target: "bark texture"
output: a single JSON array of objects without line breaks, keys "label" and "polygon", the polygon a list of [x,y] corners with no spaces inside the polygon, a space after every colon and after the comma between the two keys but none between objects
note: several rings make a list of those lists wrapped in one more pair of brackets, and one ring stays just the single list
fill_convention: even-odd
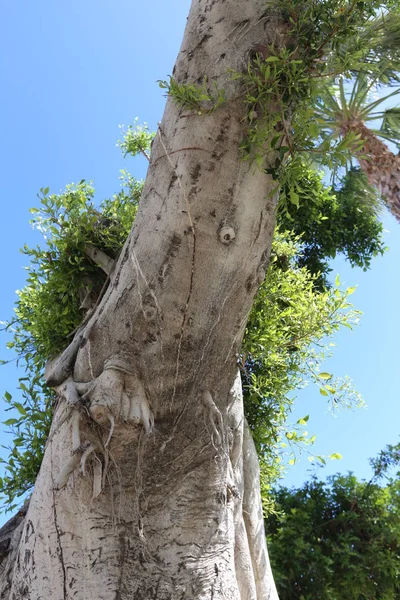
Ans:
[{"label": "bark texture", "polygon": [[173,75],[179,83],[201,83],[206,73],[209,82],[225,89],[230,103],[202,118],[170,99],[153,145],[148,175],[134,228],[110,277],[110,284],[95,312],[59,360],[48,366],[46,378],[58,390],[59,400],[40,473],[26,516],[13,570],[0,579],[0,597],[10,599],[160,600],[197,599],[265,600],[277,598],[266,551],[259,489],[257,457],[244,421],[240,381],[237,377],[237,355],[255,292],[265,275],[274,226],[275,201],[267,194],[275,185],[262,171],[241,159],[239,146],[247,130],[239,82],[231,80],[227,69],[245,70],[254,47],[270,43],[280,27],[263,0],[194,0]]},{"label": "bark texture", "polygon": [[346,129],[360,135],[363,142],[362,148],[357,152],[360,165],[361,168],[367,176],[370,183],[381,193],[388,208],[395,218],[400,222],[400,156],[393,154],[383,142],[377,138],[375,134],[361,122],[357,121],[349,124]]}]

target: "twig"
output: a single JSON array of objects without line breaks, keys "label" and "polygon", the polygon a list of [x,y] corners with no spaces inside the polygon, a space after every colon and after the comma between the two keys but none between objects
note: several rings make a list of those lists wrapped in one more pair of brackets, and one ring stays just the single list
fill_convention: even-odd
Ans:
[{"label": "twig", "polygon": [[84,251],[86,255],[109,276],[113,268],[115,260],[110,257],[106,253],[95,246],[91,244],[87,244]]}]

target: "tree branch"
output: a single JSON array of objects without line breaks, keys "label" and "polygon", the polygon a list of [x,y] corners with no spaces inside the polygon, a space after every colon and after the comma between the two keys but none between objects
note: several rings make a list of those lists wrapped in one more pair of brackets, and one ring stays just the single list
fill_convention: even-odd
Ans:
[{"label": "tree branch", "polygon": [[104,252],[91,244],[87,244],[85,247],[85,254],[109,276],[111,272],[115,261],[111,258]]}]

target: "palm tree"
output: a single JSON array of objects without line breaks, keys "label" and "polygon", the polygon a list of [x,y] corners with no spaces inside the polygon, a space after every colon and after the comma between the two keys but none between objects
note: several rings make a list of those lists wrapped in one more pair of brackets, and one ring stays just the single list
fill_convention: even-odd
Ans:
[{"label": "palm tree", "polygon": [[[379,76],[359,72],[354,79],[345,81],[342,77],[337,84],[323,85],[315,107],[315,115],[320,128],[321,139],[326,145],[337,139],[347,140],[349,153],[355,157],[369,181],[379,192],[392,214],[400,221],[400,156],[391,151],[382,139],[398,147],[400,140],[400,108],[385,109],[383,105],[386,101],[400,93],[400,86],[378,99],[370,99],[379,88]],[[378,122],[380,127],[373,126]],[[371,123],[371,128],[366,123]]]},{"label": "palm tree", "polygon": [[[342,62],[351,54],[359,59],[357,67],[349,73],[347,79],[334,77],[327,83],[321,84],[315,108],[315,116],[320,128],[322,147],[323,151],[334,152],[337,141],[340,150],[347,148],[349,161],[355,157],[370,183],[375,187],[392,213],[400,220],[400,157],[391,150],[384,142],[388,142],[392,146],[399,147],[400,137],[400,108],[388,108],[388,100],[400,93],[400,8],[392,7],[390,11],[382,12],[369,20],[358,32],[344,43],[336,45],[324,58],[327,65],[327,72],[343,72]],[[376,98],[378,92],[381,97]]]}]

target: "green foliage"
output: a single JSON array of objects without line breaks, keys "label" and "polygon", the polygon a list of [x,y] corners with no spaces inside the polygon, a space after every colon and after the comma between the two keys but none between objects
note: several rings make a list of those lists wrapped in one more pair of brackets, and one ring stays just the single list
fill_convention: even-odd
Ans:
[{"label": "green foliage", "polygon": [[[16,417],[6,423],[16,435],[6,467],[9,474],[3,482],[2,494],[8,504],[32,485],[41,462],[45,441],[51,421],[51,408],[54,401],[53,393],[42,384],[41,375],[46,360],[58,353],[68,344],[71,331],[83,319],[79,309],[82,281],[88,286],[88,273],[99,289],[105,278],[101,270],[88,259],[85,253],[85,245],[89,242],[115,256],[122,245],[133,221],[140,185],[130,178],[129,194],[125,191],[102,204],[102,213],[93,207],[93,189],[84,182],[76,186],[69,186],[64,194],[50,197],[44,189],[41,209],[35,209],[35,223],[46,236],[47,249],[34,249],[32,263],[28,273],[27,286],[20,292],[13,325],[14,339],[9,345],[14,349],[27,370],[27,377],[20,382],[24,402],[19,403],[6,394],[6,400],[17,412]],[[258,296],[250,318],[243,347],[242,367],[245,386],[246,411],[260,451],[264,457],[263,468],[266,485],[278,475],[281,468],[278,462],[278,443],[283,435],[291,446],[313,441],[306,433],[283,429],[293,401],[288,395],[291,390],[303,384],[308,377],[319,384],[334,405],[344,398],[351,399],[353,393],[347,381],[326,381],[318,371],[324,352],[316,350],[315,345],[343,324],[349,324],[358,317],[347,302],[347,293],[337,289],[321,294],[314,291],[314,277],[305,269],[296,267],[297,245],[286,233],[286,239],[278,235],[275,241],[271,267]]]},{"label": "green foliage", "polygon": [[[396,2],[325,0],[283,0],[277,9],[276,3],[269,3],[268,11],[276,11],[290,41],[286,48],[278,43],[254,48],[244,72],[231,71],[230,76],[242,84],[247,117],[247,132],[241,146],[244,158],[253,161],[283,187],[288,188],[292,203],[298,203],[300,183],[294,178],[305,162],[317,162],[335,172],[348,164],[361,148],[362,142],[358,133],[342,126],[343,112],[367,118],[384,99],[376,100],[361,108],[360,98],[374,89],[378,84],[397,85],[400,67],[399,36],[400,16]],[[211,93],[206,78],[201,86],[190,83],[181,84],[171,77],[169,82],[161,81],[160,85],[179,105],[194,111],[199,115],[208,114],[222,105],[231,101],[220,88]],[[373,118],[384,118],[379,136],[392,140],[398,140],[398,115],[395,108],[386,113],[373,112]],[[351,91],[347,102],[344,81]],[[385,99],[399,92],[395,90],[387,94]]]},{"label": "green foliage", "polygon": [[19,357],[23,356],[26,362],[34,358],[27,353],[36,353],[45,360],[58,354],[68,343],[68,336],[82,320],[81,302],[82,296],[91,291],[98,295],[107,277],[88,256],[86,251],[87,245],[91,244],[102,250],[112,258],[116,257],[129,231],[141,192],[142,184],[125,175],[124,187],[119,194],[104,202],[98,211],[93,204],[94,188],[84,181],[67,187],[65,193],[49,195],[48,189],[41,190],[41,208],[30,209],[34,216],[31,222],[33,226],[43,233],[46,240],[46,249],[23,247],[23,253],[30,257],[26,286],[18,292],[19,299],[15,310],[17,318],[14,323],[14,346]]},{"label": "green foliage", "polygon": [[323,183],[323,175],[304,166],[297,176],[295,185],[296,200],[295,204],[290,196],[293,186],[286,185],[281,191],[278,215],[279,226],[284,230],[291,230],[300,237],[301,251],[298,257],[298,265],[306,267],[311,274],[319,276],[316,282],[319,288],[328,286],[327,275],[330,271],[329,260],[334,258],[339,253],[345,256],[352,266],[358,266],[365,270],[370,266],[371,258],[383,254],[385,250],[383,239],[383,226],[378,217],[381,206],[377,192],[369,185],[366,177],[360,170],[353,168],[347,173],[338,186],[328,187]]},{"label": "green foliage", "polygon": [[393,0],[382,4],[382,11],[366,22],[364,28],[357,30],[357,35],[351,38],[347,44],[342,45],[340,51],[342,56],[348,53],[361,53],[363,59],[361,72],[374,76],[379,83],[386,85],[395,85],[399,82],[400,60],[400,12],[398,0]]},{"label": "green foliage", "polygon": [[45,237],[46,245],[45,249],[24,247],[23,252],[31,259],[27,271],[27,284],[18,293],[14,319],[5,326],[14,336],[7,346],[15,351],[20,365],[26,370],[26,375],[18,380],[22,399],[15,400],[7,391],[3,398],[14,416],[4,422],[14,435],[8,460],[4,461],[6,474],[0,482],[0,493],[9,510],[15,507],[14,500],[32,487],[40,466],[51,422],[55,393],[44,385],[42,375],[46,361],[58,354],[70,343],[72,333],[82,320],[84,313],[80,307],[83,297],[89,295],[98,296],[106,280],[106,275],[86,254],[87,245],[92,244],[113,258],[117,256],[128,234],[135,215],[142,188],[142,182],[136,180],[126,172],[122,172],[123,189],[110,199],[105,200],[97,210],[93,202],[94,188],[83,180],[77,185],[69,185],[64,192],[58,195],[49,193],[49,188],[42,189],[39,196],[41,203],[40,208],[30,209],[34,216],[32,223]]},{"label": "green foliage", "polygon": [[174,78],[170,76],[169,81],[162,80],[158,81],[160,89],[166,89],[166,95],[173,97],[178,106],[186,107],[194,111],[200,116],[204,114],[209,114],[226,103],[226,98],[225,91],[219,88],[215,83],[210,87],[205,76],[201,85],[195,84],[179,84]]},{"label": "green foliage", "polygon": [[149,161],[151,144],[155,136],[154,132],[149,131],[148,126],[145,122],[143,125],[138,124],[138,118],[135,118],[134,125],[128,127],[124,134],[123,139],[118,142],[118,145],[122,150],[124,157],[128,154],[134,157],[141,154]]},{"label": "green foliage", "polygon": [[370,459],[370,464],[373,470],[373,477],[371,481],[375,481],[380,480],[385,477],[387,480],[394,469],[397,469],[396,475],[397,479],[400,479],[400,442],[395,445],[387,445],[385,449],[381,451],[377,457],[373,459]]},{"label": "green foliage", "polygon": [[362,399],[352,388],[350,381],[337,379],[330,375],[320,371],[320,364],[329,353],[327,347],[328,339],[342,326],[350,327],[357,322],[359,314],[347,300],[354,289],[340,290],[338,281],[334,288],[321,292],[315,291],[315,277],[305,268],[298,267],[298,240],[286,232],[275,236],[268,274],[257,295],[248,321],[243,343],[240,363],[244,388],[245,411],[262,463],[264,482],[267,487],[280,474],[282,467],[279,457],[281,448],[289,447],[293,450],[300,444],[312,444],[314,440],[303,428],[308,419],[302,419],[294,426],[290,426],[288,419],[294,400],[290,393],[311,381],[318,385],[332,406],[360,404]]},{"label": "green foliage", "polygon": [[[386,123],[390,117],[396,124],[387,131],[382,127],[378,134],[387,139],[397,131],[397,114],[391,113],[386,120],[384,112],[380,113],[375,110],[385,99],[397,94],[398,90],[391,91],[381,99],[362,104],[379,84],[397,85],[400,57],[398,49],[399,14],[391,3],[330,0],[322,2],[318,0],[307,1],[287,0],[283,5],[283,14],[289,24],[292,42],[289,48],[277,51],[274,47],[269,47],[257,59],[244,80],[246,89],[259,88],[259,93],[250,95],[249,101],[256,101],[253,106],[249,105],[249,121],[255,120],[255,127],[260,130],[257,138],[248,137],[249,153],[265,148],[271,152],[275,149],[273,129],[280,131],[282,143],[286,153],[281,151],[267,171],[285,187],[294,179],[290,171],[306,160],[316,162],[336,172],[339,168],[349,164],[362,145],[358,132],[341,126],[350,115],[354,121],[383,118]],[[265,64],[272,59],[276,67],[272,79],[269,65],[267,69],[268,78],[264,79]],[[269,116],[267,107],[272,102],[278,109]],[[269,95],[264,100],[263,79]],[[346,100],[345,83],[350,91]],[[265,118],[259,119],[260,107]],[[268,141],[262,146],[263,134]],[[391,10],[380,15],[377,11]]]},{"label": "green foliage", "polygon": [[394,600],[400,596],[400,482],[392,479],[384,489],[375,484],[358,481],[354,475],[329,477],[326,483],[315,479],[298,489],[279,488],[275,493],[277,513],[268,517],[266,523],[271,561],[280,600]]},{"label": "green foliage", "polygon": [[[13,334],[13,339],[9,344],[26,370],[26,376],[20,380],[22,403],[6,392],[5,399],[14,414],[7,423],[15,435],[5,467],[7,472],[0,490],[6,503],[11,506],[17,497],[32,486],[40,465],[50,425],[54,394],[44,386],[41,376],[46,361],[57,354],[69,343],[71,334],[84,317],[81,307],[82,296],[91,291],[96,298],[106,280],[106,275],[87,255],[85,250],[90,243],[115,259],[133,223],[143,184],[123,171],[123,190],[96,208],[93,187],[84,181],[68,187],[61,195],[49,194],[48,188],[41,191],[41,207],[33,210],[33,223],[45,236],[46,248],[23,249],[31,259],[26,285],[19,293],[15,319],[6,326]],[[320,370],[320,364],[326,354],[326,340],[342,325],[349,326],[357,320],[358,314],[348,302],[347,297],[354,290],[340,291],[338,282],[332,290],[317,290],[317,277],[304,267],[299,266],[306,242],[313,242],[312,235],[324,237],[327,229],[318,229],[312,233],[310,220],[315,216],[311,210],[302,217],[302,239],[286,232],[277,234],[267,277],[259,292],[247,326],[241,363],[243,381],[245,385],[245,408],[262,460],[263,481],[266,488],[277,478],[282,468],[280,453],[286,446],[292,451],[300,445],[312,444],[315,438],[304,431],[308,416],[291,426],[287,422],[293,401],[291,392],[309,380],[316,383],[333,408],[339,404],[349,405],[360,402],[349,381],[336,379]],[[127,128],[124,138],[119,144],[125,154],[149,153],[153,135],[145,125]],[[331,196],[321,183],[320,176],[303,168],[303,175],[310,180],[309,187],[318,191],[306,201],[314,202],[322,213]],[[355,228],[365,218],[356,212],[353,221],[343,220],[343,227]],[[324,260],[327,250],[320,240],[320,260]],[[366,228],[366,243],[373,234]],[[364,251],[364,261],[368,260],[368,245]],[[294,224],[286,210],[290,228]],[[322,463],[325,457],[315,457]],[[294,462],[293,452],[289,462]]]},{"label": "green foliage", "polygon": [[[400,140],[400,120],[399,109],[394,108],[386,109],[378,109],[381,105],[400,93],[400,89],[396,88],[382,95],[377,99],[374,95],[378,81],[378,75],[373,76],[360,73],[350,82],[346,83],[342,77],[336,84],[331,82],[321,86],[314,107],[314,117],[319,124],[319,134],[323,142],[320,147],[327,146],[339,137],[345,138],[348,126],[360,123],[366,123],[370,121],[382,121],[381,129],[371,128],[372,132],[390,142],[398,144]],[[350,152],[357,151],[360,141],[355,137],[355,145],[350,147]]]},{"label": "green foliage", "polygon": [[28,365],[26,376],[19,379],[19,401],[13,398],[10,393],[5,392],[3,400],[9,406],[8,410],[13,410],[13,416],[5,421],[3,423],[14,436],[11,445],[7,447],[9,455],[7,460],[0,459],[4,467],[4,475],[0,479],[0,493],[4,504],[10,512],[18,505],[17,498],[31,489],[39,470],[43,456],[45,444],[49,434],[55,399],[55,393],[44,385],[41,372],[36,365]]}]

